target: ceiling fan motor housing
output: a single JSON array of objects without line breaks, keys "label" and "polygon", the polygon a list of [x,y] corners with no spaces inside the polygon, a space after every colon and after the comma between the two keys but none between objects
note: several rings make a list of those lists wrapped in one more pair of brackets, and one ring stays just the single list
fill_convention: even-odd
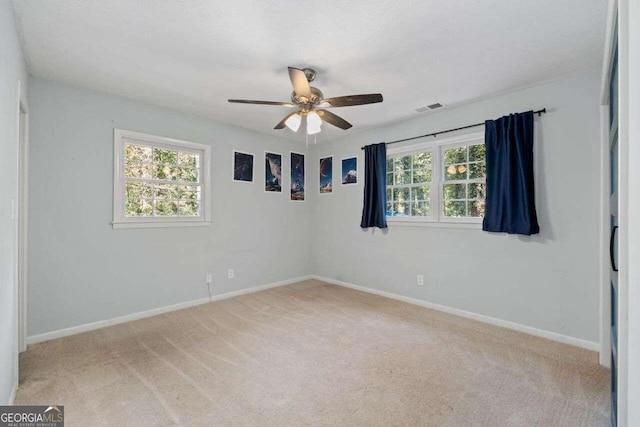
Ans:
[{"label": "ceiling fan motor housing", "polygon": [[308,100],[304,97],[299,97],[293,90],[291,97],[291,101],[295,104],[300,106],[304,108],[310,109],[314,106],[320,103],[320,102],[324,97],[323,93],[318,89],[312,86],[310,87],[311,95],[311,99]]},{"label": "ceiling fan motor housing", "polygon": [[316,71],[313,69],[309,68],[305,68],[303,69],[302,69],[308,82],[310,82],[314,81],[316,75]]}]

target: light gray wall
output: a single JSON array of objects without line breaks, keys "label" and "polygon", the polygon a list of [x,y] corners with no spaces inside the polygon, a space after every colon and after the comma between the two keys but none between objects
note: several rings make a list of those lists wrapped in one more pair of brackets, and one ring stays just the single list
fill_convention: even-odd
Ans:
[{"label": "light gray wall", "polygon": [[[307,162],[307,203],[289,203],[287,195],[264,194],[260,183],[249,185],[231,182],[231,153],[234,148],[257,153],[257,180],[263,178],[262,152],[266,149],[283,153],[287,172],[289,150],[305,152],[303,143],[292,142],[216,123],[211,121],[41,79],[31,80],[31,163],[29,336],[208,296],[203,275],[213,272],[216,294],[300,276],[311,273],[456,308],[586,340],[598,342],[598,260],[599,76],[590,73],[451,109],[312,146]],[[391,226],[387,233],[362,231],[359,227],[363,187],[335,187],[333,195],[318,195],[318,157],[334,155],[334,177],[338,179],[341,157],[359,155],[360,175],[363,179],[361,145],[406,137],[495,118],[506,113],[547,106],[549,113],[536,121],[536,185],[541,234],[530,238],[490,234],[474,229]],[[112,131],[114,127],[213,144],[213,226],[205,228],[113,230],[109,224],[112,213]],[[425,275],[425,287],[415,286],[415,274]],[[226,280],[226,269],[236,268],[236,279]]]},{"label": "light gray wall", "polygon": [[9,400],[13,387],[17,380],[15,368],[17,351],[16,342],[16,314],[14,282],[17,261],[15,256],[16,234],[16,222],[11,219],[11,202],[18,200],[17,183],[17,160],[18,152],[16,111],[17,81],[21,80],[22,88],[26,91],[27,77],[24,61],[16,32],[11,2],[7,0],[0,0],[0,404],[6,404]]},{"label": "light gray wall", "polygon": [[[318,159],[327,155],[334,155],[334,182],[339,175],[340,158],[358,155],[363,180],[361,145],[404,138],[480,122],[509,113],[545,107],[549,113],[536,120],[535,160],[537,204],[541,233],[533,238],[484,233],[479,229],[412,227],[391,224],[387,232],[360,230],[359,225],[364,187],[335,187],[333,195],[319,195],[312,190],[312,272],[318,275],[501,319],[598,343],[599,291],[598,287],[599,143],[599,74],[590,74],[563,80],[428,115],[353,135],[331,143],[313,145],[309,173],[317,184]],[[416,286],[416,274],[424,274],[425,287]]]},{"label": "light gray wall", "polygon": [[[214,277],[213,294],[219,294],[297,277],[308,274],[309,203],[289,202],[289,178],[286,174],[282,194],[264,193],[264,149],[283,153],[283,171],[289,171],[289,151],[305,152],[304,143],[279,139],[200,118],[34,77],[30,83],[31,128],[30,167],[30,270],[28,335],[33,335],[206,297],[205,273],[211,272]],[[113,175],[113,127],[212,145],[212,225],[208,227],[149,229],[112,229]],[[232,183],[231,176],[233,148],[254,153],[256,164],[254,184]],[[234,268],[236,277],[231,280],[226,278],[228,268]]]}]

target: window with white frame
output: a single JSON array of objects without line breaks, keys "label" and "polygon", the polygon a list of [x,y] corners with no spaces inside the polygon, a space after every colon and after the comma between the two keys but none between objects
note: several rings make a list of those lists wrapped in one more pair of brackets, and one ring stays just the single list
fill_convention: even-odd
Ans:
[{"label": "window with white frame", "polygon": [[210,165],[210,147],[206,145],[116,129],[114,129],[114,228],[206,225],[210,224],[209,198]]},{"label": "window with white frame", "polygon": [[481,222],[483,217],[486,193],[486,175],[484,133],[481,132],[437,141],[428,141],[408,146],[388,149],[387,158],[387,218],[392,221],[425,222]]},{"label": "window with white frame", "polygon": [[433,155],[433,150],[424,150],[413,153],[404,153],[388,156],[387,161],[387,216],[396,216],[431,217],[431,199],[433,176],[433,167],[432,163]]}]

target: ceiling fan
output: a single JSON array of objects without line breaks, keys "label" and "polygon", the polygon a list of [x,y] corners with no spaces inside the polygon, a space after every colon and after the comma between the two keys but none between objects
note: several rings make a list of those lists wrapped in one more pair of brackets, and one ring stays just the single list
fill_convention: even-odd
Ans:
[{"label": "ceiling fan", "polygon": [[310,86],[316,75],[315,70],[308,68],[300,69],[288,67],[289,76],[294,89],[291,96],[291,102],[285,102],[250,100],[229,99],[228,102],[237,103],[279,106],[298,109],[283,118],[273,129],[279,129],[288,128],[295,132],[300,128],[303,117],[306,117],[307,134],[311,135],[319,133],[323,121],[344,130],[351,128],[351,124],[342,118],[323,108],[355,106],[383,102],[382,94],[367,94],[336,97],[325,99],[323,93],[317,88]]}]

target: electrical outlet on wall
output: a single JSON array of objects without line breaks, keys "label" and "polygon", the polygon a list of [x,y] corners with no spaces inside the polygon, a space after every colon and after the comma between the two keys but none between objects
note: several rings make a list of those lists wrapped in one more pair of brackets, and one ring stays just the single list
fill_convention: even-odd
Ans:
[{"label": "electrical outlet on wall", "polygon": [[418,286],[424,286],[424,276],[422,275],[417,275],[417,277],[416,282]]},{"label": "electrical outlet on wall", "polygon": [[212,284],[212,274],[208,273],[207,275],[206,273],[206,283],[208,284]]},{"label": "electrical outlet on wall", "polygon": [[235,275],[234,269],[229,269],[228,272],[228,277],[229,279],[233,279]]}]

